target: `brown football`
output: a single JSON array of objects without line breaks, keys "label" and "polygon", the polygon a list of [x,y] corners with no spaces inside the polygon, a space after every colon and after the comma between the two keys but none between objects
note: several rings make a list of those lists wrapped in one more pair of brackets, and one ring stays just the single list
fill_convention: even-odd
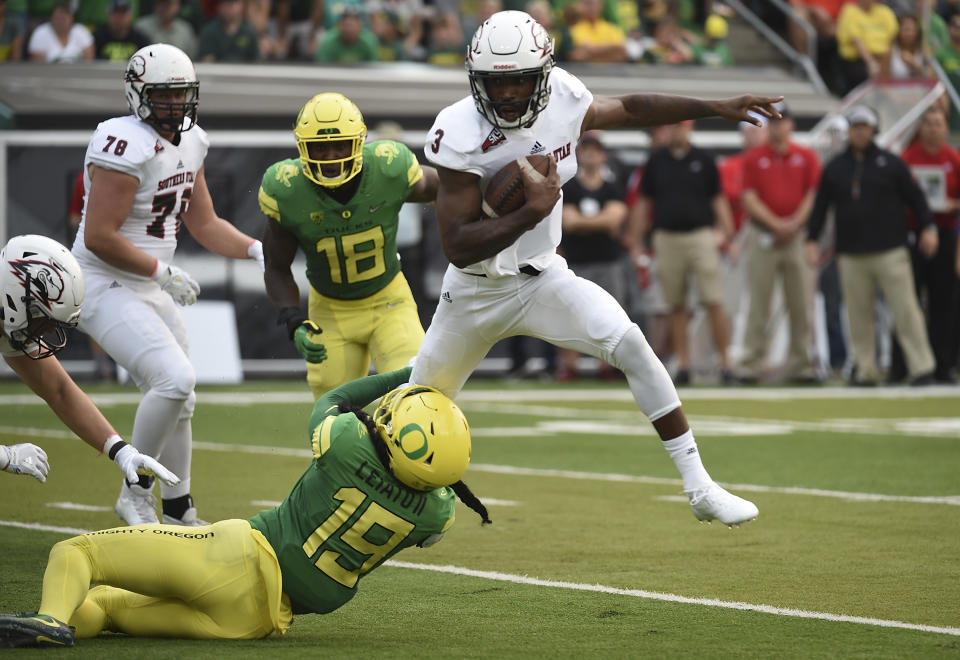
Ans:
[{"label": "brown football", "polygon": [[[522,175],[521,177],[519,159],[507,164],[490,178],[483,196],[482,209],[484,217],[500,217],[515,211],[523,206],[525,199]],[[532,167],[530,172],[534,179],[545,176],[549,168],[549,157],[542,155],[531,155],[524,158]]]}]

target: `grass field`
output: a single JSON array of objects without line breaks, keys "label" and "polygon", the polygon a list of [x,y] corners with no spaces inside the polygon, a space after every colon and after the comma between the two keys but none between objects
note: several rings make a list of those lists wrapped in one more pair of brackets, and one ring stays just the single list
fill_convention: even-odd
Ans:
[{"label": "grass field", "polygon": [[[563,386],[476,380],[459,399],[473,427],[473,464],[464,479],[489,506],[494,525],[481,528],[477,515],[459,506],[456,525],[440,545],[407,551],[362,580],[357,598],[331,615],[298,617],[287,635],[254,642],[193,642],[104,636],[58,653],[87,657],[121,654],[131,657],[302,657],[305,652],[336,658],[680,658],[960,658],[960,390],[887,389],[871,390],[688,390],[681,392],[706,464],[713,477],[759,505],[760,519],[737,530],[694,521],[673,465],[623,387]],[[0,444],[28,440],[43,445],[53,467],[45,486],[25,477],[0,474],[0,611],[36,608],[46,552],[73,530],[113,527],[121,522],[111,510],[121,483],[118,469],[75,438],[19,384],[0,383]],[[247,517],[283,497],[309,461],[304,429],[311,405],[305,384],[259,382],[236,388],[200,388],[194,427],[193,491],[202,518]],[[130,389],[93,387],[89,390],[118,429],[128,437],[139,395]]]}]

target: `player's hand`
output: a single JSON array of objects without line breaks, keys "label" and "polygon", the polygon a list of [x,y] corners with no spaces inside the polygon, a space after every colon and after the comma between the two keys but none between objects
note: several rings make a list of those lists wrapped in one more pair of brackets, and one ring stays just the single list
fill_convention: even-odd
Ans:
[{"label": "player's hand", "polygon": [[176,485],[181,481],[178,476],[166,468],[154,458],[144,455],[131,445],[125,444],[116,454],[113,460],[124,474],[128,482],[137,483],[140,474],[155,476],[170,487]]},{"label": "player's hand", "polygon": [[939,245],[939,238],[937,229],[931,226],[920,233],[918,244],[919,251],[927,258],[932,258],[937,252]]},{"label": "player's hand", "polygon": [[44,450],[37,446],[29,443],[24,443],[10,446],[0,446],[0,470],[18,474],[27,474],[35,478],[42,483],[46,481],[49,470],[49,462]]},{"label": "player's hand", "polygon": [[714,102],[714,110],[718,116],[733,122],[745,121],[760,127],[763,123],[754,115],[759,115],[771,119],[778,119],[782,117],[773,105],[783,100],[784,96],[774,97],[762,97],[751,95],[745,95],[737,97]]},{"label": "player's hand", "polygon": [[523,179],[525,201],[524,206],[536,212],[538,222],[549,214],[560,199],[561,182],[557,170],[557,161],[551,154],[546,176],[542,175],[531,166],[524,166],[525,160],[521,158],[521,175]]},{"label": "player's hand", "polygon": [[820,251],[819,246],[815,241],[808,241],[804,248],[804,255],[808,265],[810,268],[815,270],[819,268]]},{"label": "player's hand", "polygon": [[265,272],[265,264],[263,248],[261,241],[255,240],[249,244],[247,251],[248,257],[256,261],[260,267],[262,272]]},{"label": "player's hand", "polygon": [[161,289],[167,292],[179,306],[187,306],[196,303],[200,290],[198,283],[184,270],[174,265],[169,265],[159,261],[153,279],[160,285]]},{"label": "player's hand", "polygon": [[325,346],[317,340],[322,332],[322,329],[314,322],[308,319],[301,322],[300,326],[294,331],[294,342],[298,351],[307,362],[317,364],[323,362],[327,357],[327,352]]}]

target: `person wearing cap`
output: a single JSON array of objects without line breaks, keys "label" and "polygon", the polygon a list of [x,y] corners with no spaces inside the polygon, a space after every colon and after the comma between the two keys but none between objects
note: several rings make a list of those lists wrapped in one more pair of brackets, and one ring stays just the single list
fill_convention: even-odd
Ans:
[{"label": "person wearing cap", "polygon": [[658,269],[664,297],[671,310],[671,325],[674,349],[678,360],[678,370],[674,378],[675,385],[687,385],[691,383],[688,331],[690,316],[687,305],[690,278],[695,276],[700,301],[706,308],[712,337],[720,362],[722,383],[732,384],[734,379],[728,358],[729,326],[723,299],[723,278],[717,244],[728,242],[733,236],[733,222],[731,210],[721,188],[717,168],[712,155],[689,142],[694,122],[690,120],[673,125],[669,145],[651,154],[644,174],[630,242],[634,245],[642,244],[642,233],[648,228],[653,228],[653,247],[657,255]]},{"label": "person wearing cap", "polygon": [[199,45],[198,57],[204,62],[254,62],[260,60],[259,39],[257,32],[244,16],[244,6],[242,0],[219,0],[217,4],[218,17],[205,24],[198,37]]},{"label": "person wearing cap", "polygon": [[748,255],[748,280],[750,303],[740,373],[741,380],[750,382],[758,379],[765,365],[769,341],[767,330],[771,321],[771,303],[775,284],[780,281],[789,320],[789,351],[784,376],[791,382],[813,382],[815,372],[808,350],[811,336],[810,307],[813,275],[805,263],[803,251],[805,228],[814,200],[821,173],[820,161],[814,151],[791,141],[794,122],[787,107],[779,105],[780,118],[768,121],[768,143],[751,150],[745,157],[743,205],[751,221]]},{"label": "person wearing cap", "polygon": [[[568,264],[575,273],[605,289],[621,306],[625,306],[627,278],[624,268],[624,251],[620,239],[628,214],[622,187],[608,166],[608,155],[598,131],[588,131],[582,135],[576,148],[578,167],[577,175],[563,186],[562,233],[560,248]],[[559,350],[557,380],[570,380],[576,377],[579,352],[564,348]],[[601,362],[598,374],[602,379],[613,379],[617,373],[607,362]]]},{"label": "person wearing cap", "polygon": [[881,378],[876,359],[876,340],[874,328],[874,301],[878,292],[882,293],[892,313],[897,336],[905,355],[910,379],[913,384],[931,383],[935,364],[922,314],[916,296],[908,249],[908,208],[916,216],[919,229],[918,249],[926,258],[932,256],[938,249],[937,228],[923,192],[913,178],[908,167],[899,157],[874,143],[879,120],[873,110],[864,105],[857,105],[846,115],[850,126],[848,148],[830,161],[824,169],[808,227],[806,255],[811,267],[819,262],[819,247],[817,243],[831,208],[835,213],[836,233],[835,240],[842,288],[847,310],[851,342],[856,362],[856,375],[851,382],[861,385],[876,385]]},{"label": "person wearing cap", "polygon": [[152,43],[148,37],[132,26],[132,13],[130,0],[112,0],[109,6],[106,24],[99,27],[94,31],[95,51],[97,59],[126,62],[138,50]]},{"label": "person wearing cap", "polygon": [[711,67],[728,67],[734,64],[732,55],[726,40],[729,29],[726,19],[718,14],[711,14],[707,17],[704,27],[703,40],[692,45],[694,57],[693,64]]},{"label": "person wearing cap", "polygon": [[57,3],[54,7],[49,21],[38,26],[31,35],[27,48],[30,60],[44,62],[72,62],[82,60],[92,60],[94,56],[94,40],[88,29],[83,25],[75,22],[74,13],[69,2],[63,1]]},{"label": "person wearing cap", "polygon": [[188,57],[195,58],[197,51],[197,38],[195,30],[191,24],[179,16],[181,5],[181,0],[156,0],[151,14],[142,17],[135,21],[134,25],[136,29],[145,34],[152,43],[166,43],[180,48]]},{"label": "person wearing cap", "polygon": [[337,27],[326,32],[317,49],[315,56],[316,62],[339,63],[354,63],[378,61],[380,46],[379,41],[372,31],[365,27],[361,10],[349,5],[343,8]]}]

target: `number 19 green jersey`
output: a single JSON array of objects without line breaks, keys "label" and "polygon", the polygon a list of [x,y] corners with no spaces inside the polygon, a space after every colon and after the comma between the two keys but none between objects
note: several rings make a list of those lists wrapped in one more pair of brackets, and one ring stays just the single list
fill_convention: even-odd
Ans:
[{"label": "number 19 green jersey", "polygon": [[404,145],[388,139],[364,144],[359,186],[353,198],[343,205],[302,174],[300,159],[288,159],[271,165],[264,174],[258,196],[259,205],[264,214],[295,236],[307,259],[307,277],[312,287],[323,296],[339,299],[356,299],[368,297],[388,285],[400,270],[396,244],[399,211],[411,189],[424,174],[414,154]]},{"label": "number 19 green jersey", "polygon": [[337,609],[355,595],[359,578],[405,547],[433,542],[454,523],[455,495],[449,487],[426,492],[412,490],[394,478],[380,460],[366,428],[353,413],[338,414],[337,403],[346,400],[363,406],[408,380],[410,368],[386,374],[367,377],[333,390],[317,402],[311,422],[314,460],[279,507],[263,511],[249,520],[252,527],[262,532],[275,551],[281,570],[283,586],[295,614],[310,612],[325,613]]}]

